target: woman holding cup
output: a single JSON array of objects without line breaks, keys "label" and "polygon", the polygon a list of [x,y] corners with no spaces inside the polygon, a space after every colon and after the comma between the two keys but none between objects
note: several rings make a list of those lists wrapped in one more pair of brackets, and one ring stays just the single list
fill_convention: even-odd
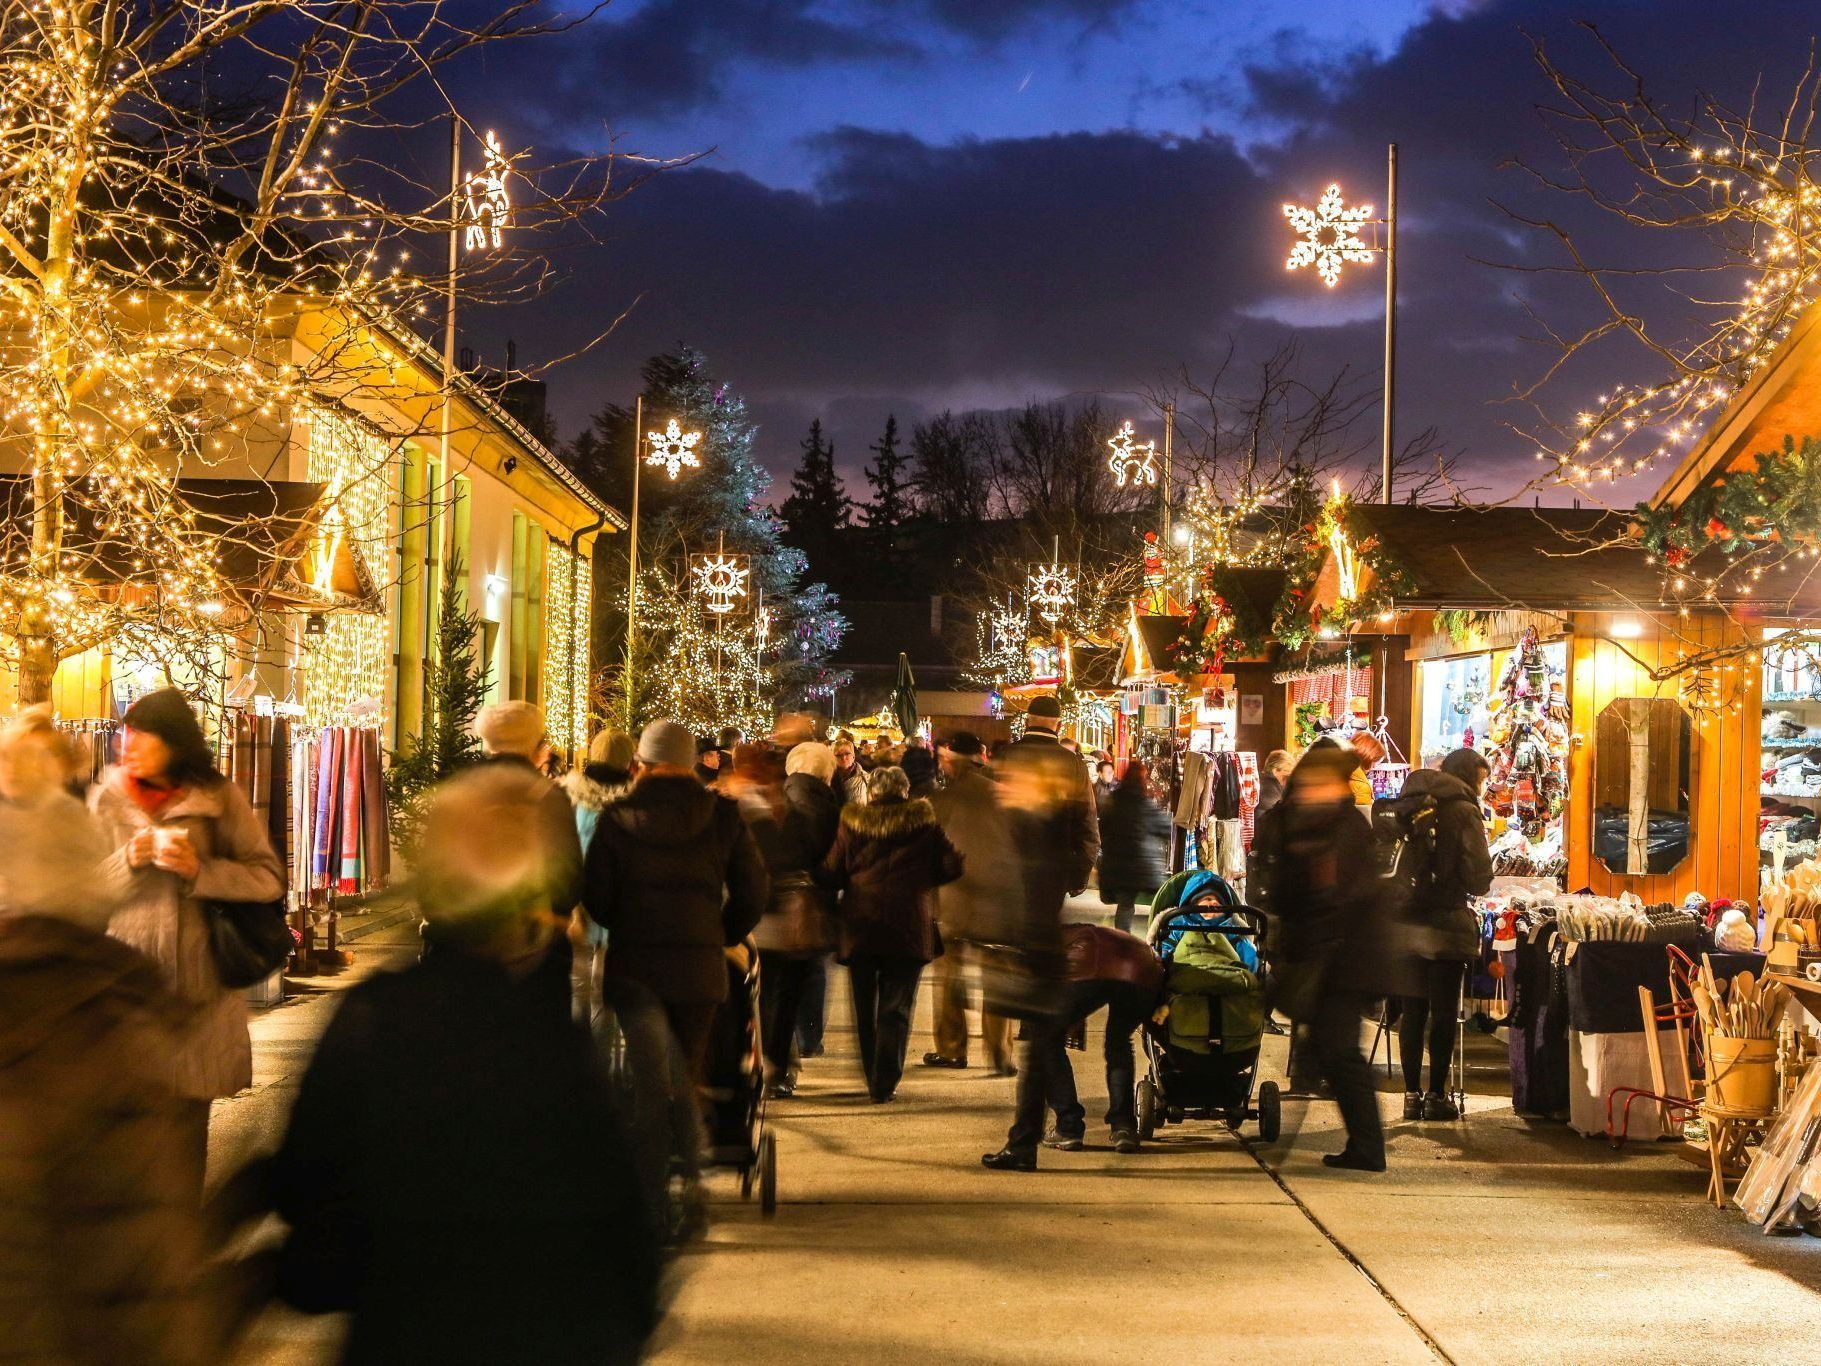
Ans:
[{"label": "woman holding cup", "polygon": [[205,1163],[210,1102],[251,1085],[252,1075],[247,1006],[242,992],[222,986],[212,955],[204,901],[271,902],[284,895],[283,871],[262,822],[243,793],[215,768],[213,753],[186,697],[174,688],[142,696],[125,714],[119,763],[108,768],[89,799],[114,852],[106,869],[119,887],[120,901],[108,932],[153,959],[190,1012],[176,1050],[173,1082],[183,1108],[189,1174],[199,1197]]}]

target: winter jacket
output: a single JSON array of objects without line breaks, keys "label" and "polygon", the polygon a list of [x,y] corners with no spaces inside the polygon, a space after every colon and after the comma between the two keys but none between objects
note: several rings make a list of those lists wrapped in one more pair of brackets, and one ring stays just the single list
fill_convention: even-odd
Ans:
[{"label": "winter jacket", "polygon": [[773,831],[771,841],[761,840],[772,884],[766,911],[753,935],[759,949],[792,954],[822,954],[833,946],[833,896],[815,880],[823,860],[835,842],[842,805],[829,783],[805,772],[787,775],[783,783],[784,812],[765,821]]},{"label": "winter jacket", "polygon": [[1050,733],[1032,729],[1006,749],[999,764],[1004,783],[1001,789],[1011,815],[1011,829],[1021,857],[1024,892],[1024,922],[1015,941],[1026,953],[1033,971],[1044,973],[1044,959],[1054,959],[1054,971],[1060,972],[1060,920],[1063,904],[1070,893],[1086,885],[1099,853],[1098,820],[1087,768]]},{"label": "winter jacket", "polygon": [[1161,990],[1165,979],[1165,966],[1146,942],[1128,933],[1104,926],[1082,924],[1069,926],[1063,931],[1067,966],[1067,979],[1074,982],[1126,982],[1152,994]]},{"label": "winter jacket", "polygon": [[[567,916],[582,900],[583,848],[569,794],[560,784],[545,780],[536,788],[551,909],[560,916]],[[519,755],[502,754],[490,756],[482,762],[508,766],[543,776],[529,760]]]},{"label": "winter jacket", "polygon": [[867,770],[857,765],[853,771],[845,772],[838,767],[832,781],[833,787],[844,803],[865,804],[868,798]]},{"label": "winter jacket", "polygon": [[961,878],[942,887],[937,895],[941,931],[945,939],[1004,943],[1021,920],[1019,901],[1022,891],[1019,863],[1007,816],[999,805],[997,786],[980,765],[971,763],[952,775],[946,787],[929,799],[946,836],[965,860]]},{"label": "winter jacket", "polygon": [[[128,796],[122,771],[111,768],[91,793],[90,802],[112,854],[103,868],[121,895],[108,932],[158,963],[172,991],[193,1011],[172,1058],[174,1093],[186,1099],[212,1099],[232,1094],[252,1084],[252,1064],[247,1005],[243,993],[222,986],[210,950],[203,900],[271,902],[285,895],[284,872],[269,842],[266,826],[239,788],[224,780],[185,789],[157,818],[147,813]],[[156,867],[128,868],[125,847],[138,830],[151,826],[186,830],[201,864],[194,884]]]},{"label": "winter jacket", "polygon": [[1209,1037],[1217,1031],[1224,1055],[1258,1048],[1263,1031],[1263,992],[1259,978],[1243,965],[1229,937],[1216,931],[1186,931],[1175,947],[1168,973],[1169,1032],[1172,1045],[1203,1053],[1211,1052]]},{"label": "winter jacket", "polygon": [[0,916],[0,1360],[100,1366],[129,1362],[161,1366],[218,1360],[213,1338],[220,1325],[204,1295],[205,1246],[186,1149],[188,1136],[172,1091],[173,1057],[185,1014],[156,964],[102,931],[44,915]]},{"label": "winter jacket", "polygon": [[634,1362],[655,1321],[660,1254],[607,1077],[585,1032],[548,1004],[543,987],[489,958],[449,946],[402,971],[374,976],[350,988],[313,1053],[272,1168],[273,1203],[292,1228],[279,1257],[278,1293],[306,1312],[352,1311],[343,1361],[364,1363],[521,1362]]},{"label": "winter jacket", "polygon": [[770,881],[758,847],[734,803],[685,776],[645,775],[622,800],[603,809],[587,854],[584,904],[589,915],[609,933],[606,978],[641,983],[667,1002],[718,1002],[726,998],[727,978],[723,949],[741,941],[757,925],[770,893]]},{"label": "winter jacket", "polygon": [[1169,875],[1168,868],[1171,827],[1170,816],[1135,787],[1120,787],[1110,796],[1100,822],[1101,850],[1098,882],[1102,901],[1108,904],[1150,897]]},{"label": "winter jacket", "polygon": [[1413,909],[1417,923],[1436,932],[1430,956],[1471,962],[1478,958],[1481,938],[1479,914],[1470,907],[1470,898],[1484,894],[1491,886],[1492,867],[1479,798],[1463,780],[1438,770],[1421,769],[1410,772],[1399,795],[1400,806],[1430,798],[1436,803],[1433,853],[1423,885],[1418,889]]},{"label": "winter jacket", "polygon": [[822,880],[843,892],[838,914],[840,925],[840,958],[845,962],[857,955],[929,960],[941,953],[936,911],[936,888],[962,877],[963,857],[945,836],[929,800],[919,798],[845,806],[836,840],[822,864]]},{"label": "winter jacket", "polygon": [[601,810],[624,797],[633,787],[630,779],[614,781],[595,776],[596,766],[590,765],[564,775],[560,785],[573,809],[579,843],[584,855],[598,822]]}]

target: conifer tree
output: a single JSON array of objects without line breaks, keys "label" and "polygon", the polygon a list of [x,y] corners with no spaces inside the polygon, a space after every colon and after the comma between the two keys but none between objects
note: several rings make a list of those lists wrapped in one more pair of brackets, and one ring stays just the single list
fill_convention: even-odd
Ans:
[{"label": "conifer tree", "polygon": [[804,455],[791,480],[792,493],[780,509],[790,542],[804,551],[812,568],[827,576],[836,540],[835,532],[850,525],[852,504],[835,464],[835,451],[832,441],[825,441],[820,419],[813,420],[808,435],[800,444]]},{"label": "conifer tree", "polygon": [[910,458],[898,447],[898,433],[895,415],[889,415],[880,441],[870,447],[876,460],[864,470],[872,492],[871,500],[862,510],[867,527],[890,531],[904,524],[912,513],[911,491],[905,468]]}]

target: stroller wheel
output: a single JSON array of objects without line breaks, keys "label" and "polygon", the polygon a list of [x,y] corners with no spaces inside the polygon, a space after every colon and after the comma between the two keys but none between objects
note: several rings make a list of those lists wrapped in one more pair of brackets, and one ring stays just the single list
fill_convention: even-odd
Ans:
[{"label": "stroller wheel", "polygon": [[760,1138],[758,1163],[759,1169],[760,1207],[763,1215],[769,1217],[775,1214],[777,1205],[777,1143],[775,1135],[768,1130]]},{"label": "stroller wheel", "polygon": [[1137,1083],[1137,1120],[1139,1137],[1143,1140],[1150,1140],[1156,1132],[1158,1118],[1159,1102],[1157,1087],[1148,1076]]},{"label": "stroller wheel", "polygon": [[1267,1080],[1260,1085],[1257,1098],[1257,1107],[1260,1138],[1267,1143],[1274,1143],[1281,1133],[1281,1096],[1277,1082]]}]

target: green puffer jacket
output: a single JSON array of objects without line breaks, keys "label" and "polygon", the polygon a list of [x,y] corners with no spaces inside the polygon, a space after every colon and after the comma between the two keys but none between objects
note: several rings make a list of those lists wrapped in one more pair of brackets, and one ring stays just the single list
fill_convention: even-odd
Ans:
[{"label": "green puffer jacket", "polygon": [[1209,1042],[1214,1010],[1219,1009],[1220,1051],[1228,1055],[1259,1047],[1263,1025],[1263,996],[1260,979],[1243,965],[1227,936],[1216,932],[1190,930],[1183,935],[1174,952],[1166,982],[1170,1044],[1203,1054],[1213,1051]]}]

